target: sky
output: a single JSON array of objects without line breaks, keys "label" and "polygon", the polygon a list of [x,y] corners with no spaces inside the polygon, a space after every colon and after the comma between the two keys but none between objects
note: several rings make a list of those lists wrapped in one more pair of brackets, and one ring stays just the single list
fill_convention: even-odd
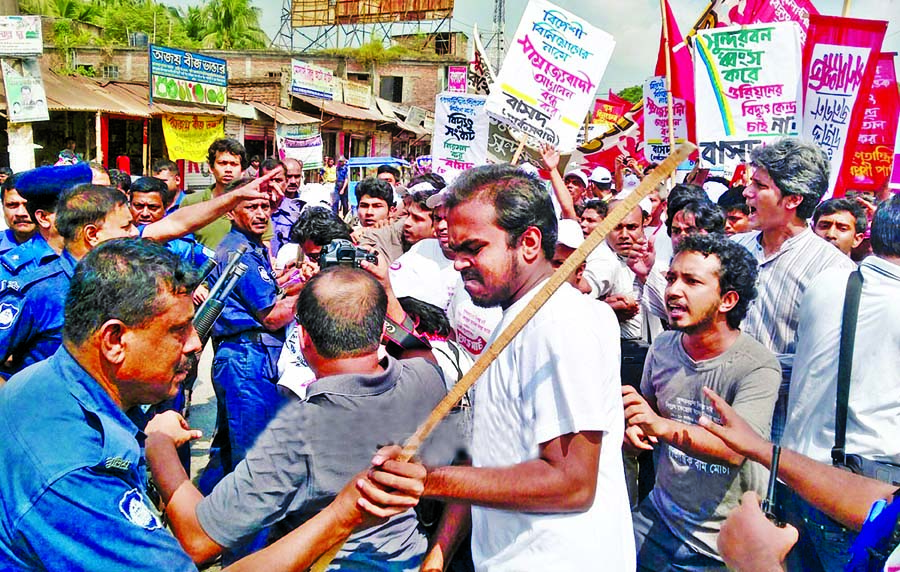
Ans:
[{"label": "sky", "polygon": [[[659,0],[550,0],[616,37],[616,46],[599,88],[600,94],[611,88],[614,92],[640,83],[653,72],[658,49],[661,21]],[[850,17],[870,19],[891,19],[882,50],[900,52],[900,0],[850,0]],[[457,0],[451,24],[453,28],[471,35],[473,24],[477,24],[483,40],[492,29],[493,0]],[[708,4],[708,0],[669,0],[682,34],[690,28]],[[261,27],[273,38],[279,29],[283,0],[250,0],[262,11]],[[514,34],[528,0],[506,0],[506,38],[508,43]],[[813,4],[823,15],[841,15],[844,0],[813,0]],[[196,0],[168,0],[172,5],[195,4]]]}]

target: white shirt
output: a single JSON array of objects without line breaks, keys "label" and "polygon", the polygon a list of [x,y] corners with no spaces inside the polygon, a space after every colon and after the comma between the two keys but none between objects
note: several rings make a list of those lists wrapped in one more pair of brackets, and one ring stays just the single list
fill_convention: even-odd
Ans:
[{"label": "white shirt", "polygon": [[453,261],[445,256],[437,239],[425,239],[413,244],[409,251],[394,260],[389,269],[389,276],[392,288],[397,297],[412,297],[445,310],[447,309],[457,281],[458,273],[453,267]]},{"label": "white shirt", "polygon": [[776,354],[785,374],[792,368],[795,351],[800,302],[807,287],[818,274],[827,268],[856,269],[853,261],[830,243],[815,234],[807,227],[800,233],[785,241],[777,253],[767,256],[760,242],[761,233],[757,231],[733,235],[732,240],[746,247],[756,259],[759,265],[759,275],[757,283],[758,297],[751,303],[741,327],[742,331],[749,334]]},{"label": "white shirt", "polygon": [[[568,570],[634,571],[636,565],[633,533],[621,455],[624,420],[619,371],[619,328],[612,310],[564,284],[494,361],[475,385],[473,460],[476,467],[509,466],[537,459],[540,445],[567,433],[598,431],[603,433],[595,499],[592,507],[583,513],[539,514],[472,506],[472,552],[477,571]],[[538,292],[542,283],[505,311],[497,332],[502,331]]]},{"label": "white shirt", "polygon": [[[621,258],[609,247],[608,243],[604,241],[593,250],[587,257],[583,277],[591,288],[590,296],[601,300],[611,295],[618,294],[626,295],[640,302],[641,298],[640,288],[636,287],[635,273],[627,266],[625,260]],[[625,339],[645,339],[643,321],[643,315],[640,310],[634,317],[620,324],[621,337]]]},{"label": "white shirt", "polygon": [[[860,266],[863,280],[853,355],[846,437],[846,452],[877,460],[900,463],[900,266],[871,255]],[[788,416],[782,441],[785,446],[821,462],[830,463],[834,437],[834,421],[841,324],[848,269],[834,268],[822,272],[808,288],[799,311],[798,342],[788,404]]]}]

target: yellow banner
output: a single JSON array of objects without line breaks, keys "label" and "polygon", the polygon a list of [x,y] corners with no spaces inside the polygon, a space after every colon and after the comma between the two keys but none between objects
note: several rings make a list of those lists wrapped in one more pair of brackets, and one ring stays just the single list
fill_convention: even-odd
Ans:
[{"label": "yellow banner", "polygon": [[162,121],[164,136],[170,160],[183,159],[200,163],[206,163],[209,146],[216,140],[224,137],[224,118],[204,115],[164,115]]}]

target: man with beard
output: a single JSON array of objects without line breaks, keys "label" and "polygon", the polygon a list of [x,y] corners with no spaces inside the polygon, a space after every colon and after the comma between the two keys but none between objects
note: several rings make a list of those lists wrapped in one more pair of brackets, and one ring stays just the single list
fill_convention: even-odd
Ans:
[{"label": "man with beard", "polygon": [[768,436],[780,379],[780,368],[774,354],[738,328],[756,294],[757,264],[746,250],[720,235],[693,234],[681,239],[667,274],[666,304],[671,330],[657,337],[647,358],[639,395],[635,387],[622,387],[627,424],[625,444],[639,450],[652,450],[655,443],[660,443],[655,487],[633,513],[638,570],[656,571],[675,567],[687,569],[726,570],[716,547],[718,533],[729,512],[738,506],[742,493],[751,490],[764,495],[768,473],[757,464],[746,461],[716,437],[698,425],[700,416],[717,417],[709,402],[703,398],[702,389],[708,386],[726,399],[760,435]]},{"label": "man with beard", "polygon": [[[514,340],[494,360],[476,385],[472,443],[473,467],[449,466],[430,469],[425,494],[449,501],[423,570],[442,570],[471,519],[473,560],[477,570],[588,570],[602,562],[605,570],[634,570],[634,552],[620,447],[624,424],[619,386],[617,329],[613,312],[565,283],[538,311]],[[549,197],[539,181],[508,165],[490,165],[466,171],[455,181],[446,200],[451,246],[466,289],[476,304],[484,307],[498,306],[505,310],[499,333],[527,306],[553,272],[552,261],[557,239],[557,222]]]}]

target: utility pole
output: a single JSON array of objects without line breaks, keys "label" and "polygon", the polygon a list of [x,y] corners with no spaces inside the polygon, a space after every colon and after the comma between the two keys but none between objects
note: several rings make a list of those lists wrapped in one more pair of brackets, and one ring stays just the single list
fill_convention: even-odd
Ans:
[{"label": "utility pole", "polygon": [[494,9],[492,23],[492,41],[495,59],[494,65],[497,71],[501,68],[505,45],[504,37],[505,25],[505,14],[506,0],[494,0]]}]

